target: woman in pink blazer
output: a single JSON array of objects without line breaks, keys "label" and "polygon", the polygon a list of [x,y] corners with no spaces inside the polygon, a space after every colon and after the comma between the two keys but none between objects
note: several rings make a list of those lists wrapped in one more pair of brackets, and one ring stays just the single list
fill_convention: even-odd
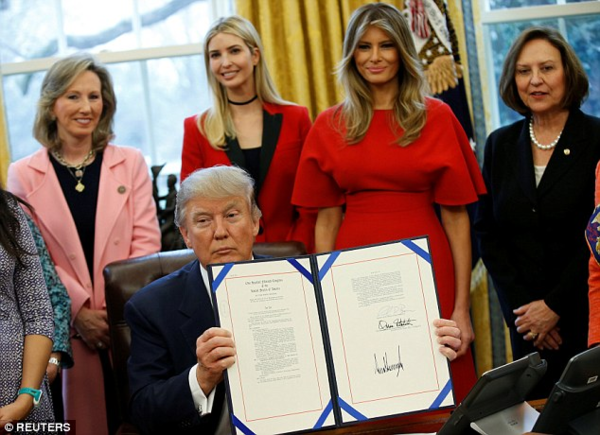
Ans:
[{"label": "woman in pink blazer", "polygon": [[109,337],[102,270],[111,262],[157,252],[160,248],[160,235],[148,169],[140,151],[132,148],[115,146],[108,143],[113,137],[112,123],[117,104],[109,72],[90,55],[80,53],[56,62],[47,73],[43,82],[34,128],[34,136],[45,148],[12,164],[9,168],[7,188],[33,206],[33,217],[45,240],[59,275],[72,300],[72,338],[74,367],[64,372],[63,383],[65,415],[66,420],[76,420],[77,430],[82,433],[107,434],[112,420],[106,413],[105,385],[110,385]]}]

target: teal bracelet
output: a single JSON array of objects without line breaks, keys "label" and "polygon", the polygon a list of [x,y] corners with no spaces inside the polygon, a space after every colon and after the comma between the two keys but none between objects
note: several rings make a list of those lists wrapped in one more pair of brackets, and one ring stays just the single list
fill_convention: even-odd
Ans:
[{"label": "teal bracelet", "polygon": [[18,395],[25,394],[31,395],[33,398],[33,403],[34,407],[38,405],[40,403],[42,395],[42,391],[37,389],[29,388],[22,388],[18,391]]}]

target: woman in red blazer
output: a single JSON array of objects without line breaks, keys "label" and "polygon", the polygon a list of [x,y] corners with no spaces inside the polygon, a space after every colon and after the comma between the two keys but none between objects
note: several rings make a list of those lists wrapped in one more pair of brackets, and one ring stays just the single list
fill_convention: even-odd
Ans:
[{"label": "woman in red blazer", "polygon": [[108,144],[113,137],[112,122],[116,107],[116,100],[109,72],[89,54],[77,54],[60,60],[51,67],[44,78],[34,129],[35,138],[45,147],[9,166],[7,188],[29,203],[34,210],[33,217],[44,238],[60,278],[71,298],[72,324],[71,332],[74,366],[63,372],[64,409],[66,420],[75,420],[78,433],[105,435],[109,433],[115,417],[110,411],[114,405],[114,398],[105,387],[113,385],[108,352],[110,344],[102,270],[107,264],[119,260],[150,254],[160,250],[160,235],[149,172],[142,153],[137,149]]},{"label": "woman in red blazer", "polygon": [[204,113],[188,118],[184,122],[181,181],[196,169],[222,164],[239,166],[249,172],[255,181],[255,188],[258,204],[263,214],[257,242],[269,242],[295,240],[303,242],[309,252],[314,252],[314,225],[316,218],[316,210],[295,207],[290,203],[297,166],[304,141],[311,124],[307,109],[281,99],[270,77],[263,55],[262,43],[254,26],[246,19],[236,16],[217,20],[208,31],[204,44],[205,62],[209,83],[213,93],[214,105]]}]

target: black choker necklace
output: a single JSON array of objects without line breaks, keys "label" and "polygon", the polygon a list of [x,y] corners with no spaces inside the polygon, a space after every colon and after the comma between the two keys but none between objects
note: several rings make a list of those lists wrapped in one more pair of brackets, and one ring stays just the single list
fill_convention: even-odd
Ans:
[{"label": "black choker necklace", "polygon": [[258,95],[255,95],[254,97],[244,102],[236,102],[229,99],[228,98],[228,103],[232,104],[233,105],[241,106],[249,104],[256,100],[258,97]]}]

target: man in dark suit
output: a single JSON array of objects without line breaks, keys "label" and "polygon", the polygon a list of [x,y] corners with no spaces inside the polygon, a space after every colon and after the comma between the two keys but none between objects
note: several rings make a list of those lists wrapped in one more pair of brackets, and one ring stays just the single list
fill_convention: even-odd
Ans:
[{"label": "man in dark suit", "polygon": [[221,382],[223,371],[234,363],[234,344],[229,332],[215,326],[215,320],[208,290],[206,264],[237,261],[251,259],[254,238],[258,232],[261,213],[253,199],[253,183],[242,169],[222,166],[198,171],[183,182],[177,198],[176,220],[186,245],[193,249],[198,259],[172,274],[156,281],[138,292],[125,306],[125,317],[131,328],[132,336],[129,370],[132,420],[145,433],[217,433],[220,422],[228,429],[222,410],[224,403],[224,389]]},{"label": "man in dark suit", "polygon": [[[138,292],[125,306],[125,317],[131,329],[131,354],[128,365],[131,396],[131,415],[133,423],[145,434],[230,434],[224,397],[223,372],[235,363],[235,346],[230,332],[216,326],[209,291],[207,264],[249,260],[253,258],[252,250],[254,239],[258,232],[261,213],[254,200],[252,178],[240,168],[229,166],[216,166],[199,170],[190,175],[182,184],[177,197],[175,218],[186,245],[193,249],[198,259],[175,272],[150,284]],[[461,348],[460,331],[451,320],[435,320],[441,352],[451,360],[456,357],[455,349]]]}]

